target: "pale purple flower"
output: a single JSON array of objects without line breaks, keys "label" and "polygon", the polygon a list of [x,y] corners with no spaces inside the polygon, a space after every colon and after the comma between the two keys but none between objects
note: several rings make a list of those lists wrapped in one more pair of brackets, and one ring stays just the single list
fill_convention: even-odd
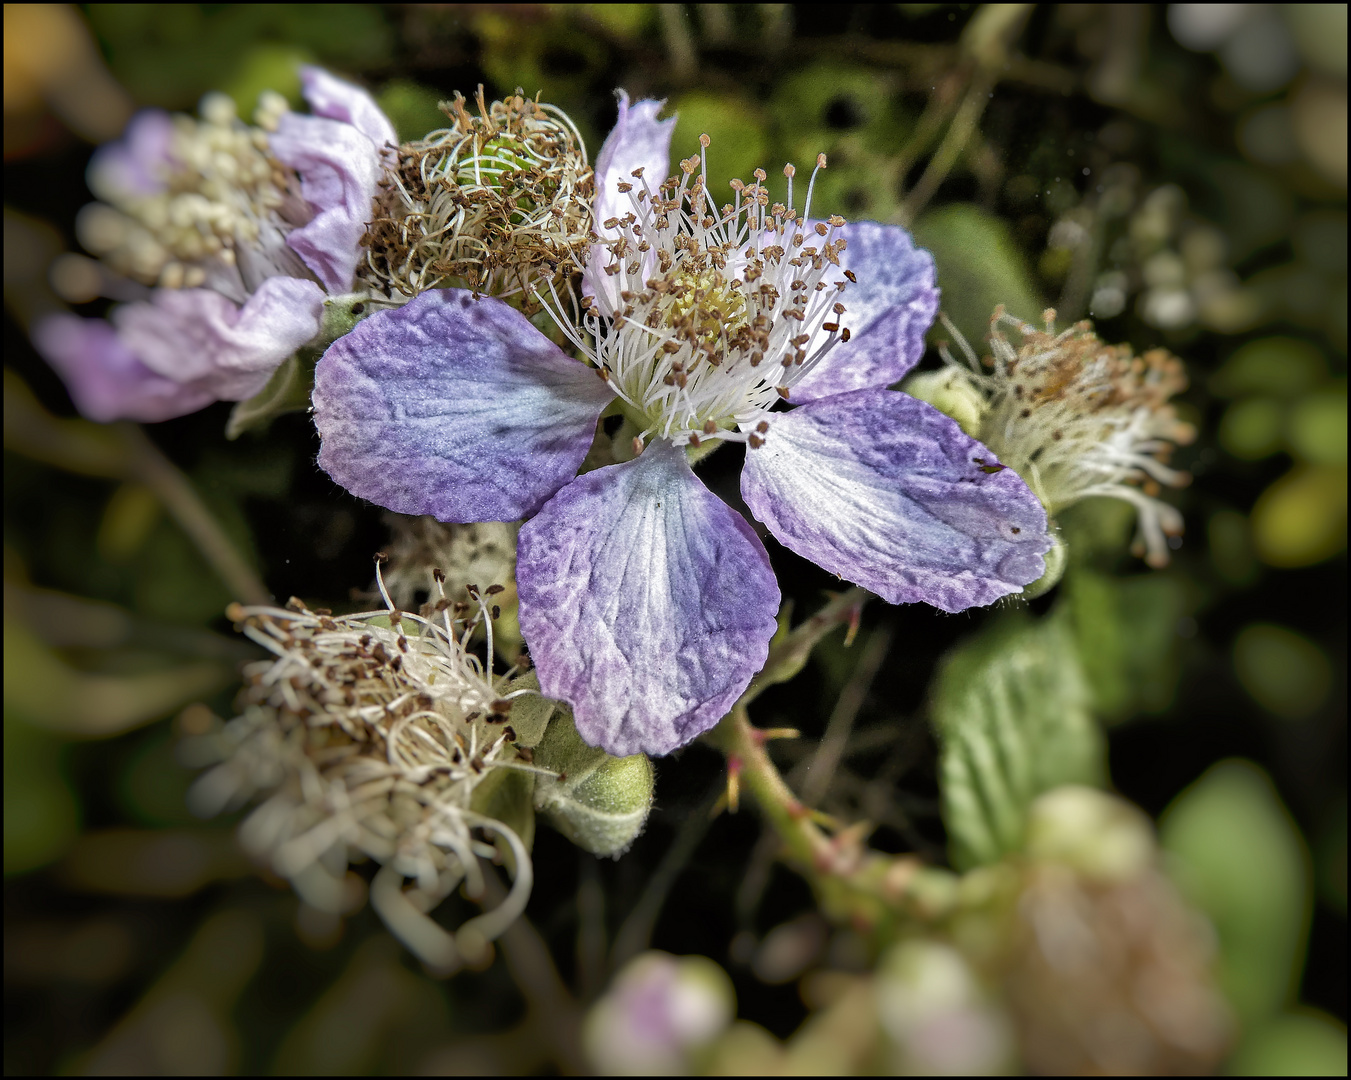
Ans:
[{"label": "pale purple flower", "polygon": [[[585,269],[588,294],[580,329],[554,311],[589,365],[570,358],[507,304],[460,291],[427,292],[401,309],[376,314],[330,348],[318,366],[314,400],[322,466],[349,491],[399,512],[462,522],[522,518],[517,570],[521,626],[546,695],[569,702],[583,738],[615,755],[668,753],[717,723],[764,664],[781,597],[765,549],[747,522],[705,487],[688,464],[686,447],[721,439],[748,445],[740,489],[750,510],[783,545],[894,603],[923,601],[949,612],[989,603],[1039,578],[1050,541],[1044,509],[1022,481],[937,409],[887,388],[918,362],[938,301],[932,261],[902,229],[867,223],[809,222],[768,201],[761,183],[737,189],[733,207],[719,212],[707,200],[697,158],[682,163],[682,178],[660,192],[671,125],[656,119],[658,103],[621,100],[620,121],[599,157],[597,229],[603,234]],[[577,476],[602,411],[617,398],[647,444],[635,459]]]},{"label": "pale purple flower", "polygon": [[386,144],[397,141],[393,128],[367,93],[312,67],[302,70],[302,87],[315,115],[295,114],[275,95],[265,96],[255,128],[241,124],[224,95],[208,95],[199,120],[148,109],[134,117],[122,140],[96,151],[89,168],[90,187],[102,201],[85,208],[78,222],[82,240],[116,272],[147,287],[145,299],[116,307],[106,322],[64,314],[50,317],[34,327],[33,343],[64,379],[79,410],[91,419],[156,421],[192,412],[215,400],[244,400],[259,392],[280,363],[320,333],[326,297],[350,292]]}]

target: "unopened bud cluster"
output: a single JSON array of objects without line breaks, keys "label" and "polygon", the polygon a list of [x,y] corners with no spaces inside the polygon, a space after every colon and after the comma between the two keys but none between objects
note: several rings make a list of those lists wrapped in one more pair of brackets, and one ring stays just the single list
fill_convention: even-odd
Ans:
[{"label": "unopened bud cluster", "polygon": [[441,106],[452,125],[398,147],[396,164],[387,170],[376,198],[371,225],[363,241],[368,255],[360,273],[375,290],[396,299],[410,297],[429,289],[459,286],[498,296],[530,295],[536,285],[569,274],[589,244],[594,178],[582,140],[571,120],[556,107],[523,97],[520,91],[505,101],[486,102],[480,86],[474,115],[461,94]]}]

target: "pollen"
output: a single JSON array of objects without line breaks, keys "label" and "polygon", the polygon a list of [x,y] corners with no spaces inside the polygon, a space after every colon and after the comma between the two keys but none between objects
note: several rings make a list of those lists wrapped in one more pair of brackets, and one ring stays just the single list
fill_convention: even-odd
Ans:
[{"label": "pollen", "polygon": [[[787,201],[771,203],[764,169],[755,169],[753,182],[732,181],[733,201],[720,207],[707,188],[707,156],[712,142],[703,136],[699,155],[680,161],[680,173],[654,186],[615,186],[629,210],[599,223],[602,242],[590,250],[593,298],[570,319],[556,291],[540,298],[582,356],[599,368],[622,400],[648,422],[642,437],[662,437],[680,446],[710,439],[749,442],[756,423],[846,335],[839,325],[836,296],[848,283],[839,263],[847,242],[839,232],[843,218],[808,225],[815,172],[800,215],[793,202],[794,167],[786,166]],[[588,269],[580,259],[574,269]]]}]

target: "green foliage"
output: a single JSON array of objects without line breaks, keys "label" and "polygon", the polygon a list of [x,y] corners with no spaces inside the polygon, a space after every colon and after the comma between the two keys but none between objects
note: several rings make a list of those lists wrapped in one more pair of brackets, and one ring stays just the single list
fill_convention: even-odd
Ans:
[{"label": "green foliage", "polygon": [[1235,672],[1240,682],[1259,704],[1281,718],[1295,720],[1312,714],[1323,704],[1332,688],[1332,668],[1323,651],[1311,640],[1287,628],[1270,624],[1254,623],[1244,628],[1235,641],[1233,658]]},{"label": "green foliage", "polygon": [[1180,670],[1177,627],[1188,606],[1181,582],[1169,574],[1156,572],[1127,578],[1112,577],[1079,567],[1070,574],[1063,591],[1065,609],[1072,627],[1080,661],[1086,675],[1094,710],[1107,722],[1123,720],[1140,711],[1157,712],[1171,704]]},{"label": "green foliage", "polygon": [[[499,768],[491,771],[475,790],[471,805],[472,809],[505,825],[517,834],[527,851],[532,850],[535,831],[535,810],[532,801],[535,776],[528,772]],[[514,878],[517,874],[514,852],[504,839],[494,835],[494,843],[502,859]]]},{"label": "green foliage", "polygon": [[1227,1070],[1233,1076],[1347,1076],[1347,1035],[1345,1027],[1327,1015],[1311,1009],[1284,1012],[1246,1033]]},{"label": "green foliage", "polygon": [[1311,915],[1311,869],[1302,838],[1266,774],[1250,762],[1229,759],[1211,768],[1172,803],[1161,819],[1161,844],[1172,857],[1175,875],[1184,891],[1212,920],[1220,937],[1220,984],[1244,1023],[1261,1020],[1285,1006],[1294,996],[1303,963],[1304,947]]},{"label": "green foliage", "polygon": [[392,122],[400,139],[406,141],[420,139],[432,131],[447,127],[448,121],[437,105],[440,101],[446,99],[447,95],[411,80],[397,79],[385,85],[376,97],[377,103]]},{"label": "green foliage", "polygon": [[961,870],[990,863],[1022,846],[1028,808],[1037,795],[1066,783],[1101,784],[1105,777],[1103,738],[1089,710],[1090,698],[1073,640],[1061,619],[1034,623],[1022,616],[1008,616],[971,640],[959,645],[945,660],[936,679],[932,705],[933,720],[941,745],[940,771],[944,820],[948,830],[952,862]]},{"label": "green foliage", "polygon": [[[81,807],[62,770],[62,744],[50,735],[26,723],[11,711],[7,692],[3,746],[4,871],[5,875],[26,873],[50,862],[63,854],[80,830]],[[8,691],[11,639],[6,632],[6,686]]]},{"label": "green foliage", "polygon": [[[913,231],[917,243],[933,253],[938,270],[938,282],[942,290],[942,308],[976,348],[988,332],[990,315],[1002,303],[1011,315],[1037,323],[1045,306],[1033,285],[1029,270],[1004,221],[971,204],[952,204],[931,211],[916,222]],[[936,335],[945,336],[937,323]]]},{"label": "green foliage", "polygon": [[776,184],[783,185],[782,162],[775,163],[770,158],[764,117],[753,103],[725,93],[693,91],[675,98],[665,114],[678,116],[672,143],[672,162],[699,154],[701,134],[707,134],[712,142],[706,152],[708,167],[708,191],[717,206],[732,202],[734,197],[729,184],[735,178],[752,184],[755,168],[764,168]]}]

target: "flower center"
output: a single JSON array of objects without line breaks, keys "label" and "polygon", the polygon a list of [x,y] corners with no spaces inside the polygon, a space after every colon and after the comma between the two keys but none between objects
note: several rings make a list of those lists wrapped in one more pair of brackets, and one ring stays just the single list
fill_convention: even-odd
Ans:
[{"label": "flower center", "polygon": [[266,126],[273,128],[287,105],[278,95],[263,95],[256,117],[262,126],[249,128],[237,119],[233,101],[221,93],[203,99],[200,118],[150,114],[140,117],[124,142],[101,150],[90,166],[90,186],[103,201],[83,208],[76,224],[83,244],[119,272],[144,283],[173,288],[199,286],[236,267],[243,293],[251,292],[261,280],[278,272],[308,277],[284,242],[286,233],[309,219],[310,210],[300,195],[297,176],[269,154]]},{"label": "flower center", "polygon": [[412,296],[431,288],[461,285],[498,296],[530,295],[534,282],[552,280],[561,265],[569,268],[588,243],[591,228],[590,207],[594,181],[583,141],[566,114],[552,106],[517,95],[488,105],[479,87],[477,116],[469,111],[461,94],[440,106],[453,124],[399,148],[397,164],[387,171],[376,197],[372,222],[361,242],[369,249],[361,275],[382,293]]},{"label": "flower center", "polygon": [[592,248],[588,284],[596,293],[583,299],[582,333],[563,314],[556,293],[550,310],[566,334],[612,385],[620,398],[648,420],[643,436],[664,437],[681,446],[712,438],[761,443],[757,427],[763,416],[801,380],[837,341],[849,338],[837,321],[845,309],[837,297],[854,278],[838,264],[846,240],[836,235],[844,220],[809,221],[811,189],[801,218],[792,205],[793,166],[786,167],[788,202],[770,205],[763,170],[756,170],[754,184],[733,181],[734,201],[717,210],[706,190],[706,166],[702,155],[681,162],[681,174],[650,190],[637,169],[635,183],[618,182],[618,193],[629,196],[631,211],[599,224],[605,240]]}]

